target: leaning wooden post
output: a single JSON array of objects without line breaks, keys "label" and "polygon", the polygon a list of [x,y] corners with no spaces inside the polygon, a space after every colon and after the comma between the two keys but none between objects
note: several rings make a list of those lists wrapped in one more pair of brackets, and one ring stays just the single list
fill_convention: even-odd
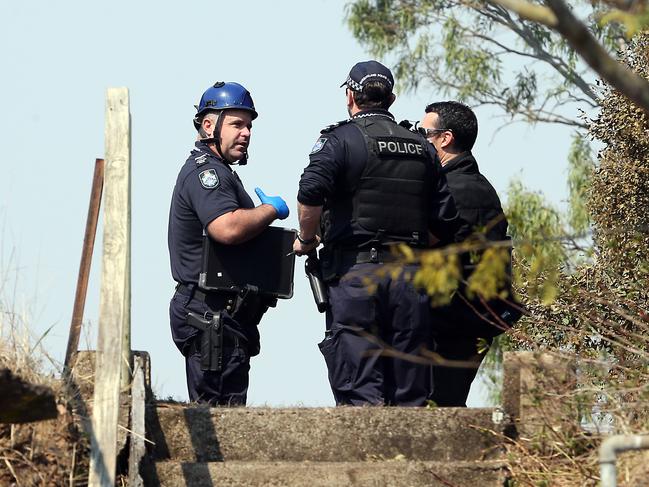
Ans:
[{"label": "leaning wooden post", "polygon": [[104,231],[98,342],[97,346],[92,424],[93,428],[89,483],[93,487],[114,487],[117,450],[117,434],[120,388],[120,377],[129,378],[128,363],[124,356],[130,357],[130,343],[123,344],[130,335],[130,253],[130,124],[128,89],[124,88],[108,88],[106,100],[105,152],[106,165],[104,191]]}]

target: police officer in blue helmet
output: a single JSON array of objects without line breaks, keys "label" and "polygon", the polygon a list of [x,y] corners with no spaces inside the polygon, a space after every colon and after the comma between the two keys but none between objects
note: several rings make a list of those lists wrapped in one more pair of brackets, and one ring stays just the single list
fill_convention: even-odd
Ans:
[{"label": "police officer in blue helmet", "polygon": [[428,361],[422,355],[431,342],[430,303],[425,291],[415,288],[411,279],[419,268],[416,262],[403,264],[391,249],[398,245],[408,245],[413,252],[430,247],[435,241],[444,244],[460,240],[460,221],[434,149],[422,136],[398,125],[389,110],[395,99],[393,75],[389,69],[377,61],[366,61],[355,64],[344,83],[347,111],[351,118],[327,127],[321,131],[309,155],[309,163],[300,179],[298,196],[299,234],[293,246],[296,254],[310,254],[321,242],[325,245],[320,252],[322,274],[329,296],[324,339],[319,345],[327,366],[330,385],[337,405],[378,405],[423,406],[430,397],[432,375]]},{"label": "police officer in blue helmet", "polygon": [[[275,220],[288,218],[289,210],[284,200],[277,196],[268,196],[259,188],[254,189],[262,204],[256,207],[232,166],[246,164],[253,120],[258,116],[250,93],[240,84],[233,82],[218,82],[203,92],[193,124],[199,133],[194,148],[180,170],[173,193],[169,217],[168,238],[172,275],[177,284],[170,306],[170,321],[173,340],[185,358],[189,400],[216,405],[246,405],[250,357],[259,353],[260,346],[257,326],[271,302],[260,296],[248,296],[244,302],[240,296],[225,292],[204,290],[198,287],[204,236],[224,245],[237,245],[256,237]],[[209,326],[205,327],[191,316],[203,318],[208,321],[218,315],[219,341],[212,351],[218,352],[218,359],[211,355],[206,360]]]}]

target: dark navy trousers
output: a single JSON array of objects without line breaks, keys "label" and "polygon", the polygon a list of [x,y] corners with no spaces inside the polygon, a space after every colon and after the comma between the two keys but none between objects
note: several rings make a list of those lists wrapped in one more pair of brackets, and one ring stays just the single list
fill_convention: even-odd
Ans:
[{"label": "dark navy trousers", "polygon": [[430,360],[421,355],[431,342],[431,331],[429,299],[425,292],[416,290],[410,281],[417,269],[414,265],[403,268],[381,264],[366,263],[352,265],[340,279],[329,283],[328,287],[330,304],[326,319],[327,327],[325,338],[319,345],[327,365],[330,385],[337,405],[378,405],[425,406],[432,388]]},{"label": "dark navy trousers", "polygon": [[205,371],[201,370],[199,348],[193,343],[200,337],[200,331],[186,324],[187,313],[191,311],[201,315],[219,310],[223,312],[225,329],[237,330],[241,334],[251,337],[251,341],[260,339],[256,325],[246,326],[234,320],[227,312],[223,311],[225,298],[214,296],[202,301],[177,291],[170,301],[170,323],[174,342],[185,358],[188,393],[190,401],[205,403],[212,405],[246,405],[249,380],[250,358],[248,342],[234,338],[232,334],[225,333],[223,343],[223,366],[221,372]]},{"label": "dark navy trousers", "polygon": [[435,350],[444,362],[433,367],[433,393],[431,398],[440,407],[465,407],[471,385],[477,374],[479,366],[486,355],[486,351],[479,352],[478,347],[479,337],[483,336],[487,346],[491,345],[493,340],[488,331],[494,332],[492,328],[488,327],[476,312],[461,301],[455,301],[450,305],[431,309],[432,319],[436,325],[433,331],[433,339],[435,343]]},{"label": "dark navy trousers", "polygon": [[[486,354],[478,352],[478,337],[437,336],[435,340],[437,353],[445,361],[445,365],[434,365],[433,370],[433,393],[431,398],[438,407],[465,407],[472,383],[476,376],[480,365]],[[492,339],[487,339],[487,344],[491,343]]]}]

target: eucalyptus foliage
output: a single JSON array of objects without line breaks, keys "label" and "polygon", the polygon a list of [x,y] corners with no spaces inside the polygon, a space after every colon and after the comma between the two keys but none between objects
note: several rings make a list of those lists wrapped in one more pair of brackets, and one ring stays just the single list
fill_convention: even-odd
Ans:
[{"label": "eucalyptus foliage", "polygon": [[[518,272],[533,280],[536,275],[538,288],[548,282],[544,278],[556,270],[555,299],[544,303],[529,292],[534,286],[519,288],[525,295],[532,316],[522,322],[523,330],[533,345],[579,353],[583,357],[597,358],[603,353],[617,364],[634,363],[649,364],[649,293],[647,285],[649,278],[649,143],[649,119],[643,111],[614,89],[606,88],[601,103],[600,115],[591,123],[590,134],[605,145],[598,155],[598,165],[594,166],[583,143],[578,140],[573,147],[569,180],[571,191],[571,210],[569,220],[560,224],[552,212],[535,220],[539,230],[549,234],[554,231],[567,233],[592,228],[594,237],[591,242],[591,257],[567,264],[575,254],[574,239],[563,239],[563,248],[560,252],[554,244],[562,239],[549,238],[527,262],[523,251]],[[649,78],[649,34],[639,34],[622,54],[622,61],[645,78]],[[514,215],[513,230],[529,230],[531,224],[517,225],[517,218],[532,218],[530,213],[521,213],[520,205],[509,206]],[[513,191],[525,200],[524,207],[536,207],[534,213],[539,213],[539,198]],[[531,271],[533,258],[544,259],[548,265],[539,275]],[[619,376],[626,380],[630,377],[628,371]]]},{"label": "eucalyptus foliage", "polygon": [[578,134],[575,134],[568,158],[569,166],[568,180],[569,198],[568,214],[569,222],[572,231],[578,234],[585,234],[590,230],[591,220],[587,205],[587,197],[592,179],[593,172],[596,166],[592,156],[592,151],[590,145],[586,139]]},{"label": "eucalyptus foliage", "polygon": [[[376,57],[390,60],[402,89],[413,90],[421,88],[462,100],[472,106],[495,105],[513,119],[528,122],[550,122],[582,127],[586,125],[574,115],[577,108],[587,110],[597,106],[598,94],[593,88],[585,66],[575,52],[562,37],[543,25],[521,19],[504,8],[487,1],[419,0],[354,0],[347,5],[347,22],[355,38]],[[625,41],[619,24],[611,22],[601,25],[597,22],[603,11],[599,2],[579,1],[570,3],[587,17],[590,29],[609,51],[614,52]]]}]

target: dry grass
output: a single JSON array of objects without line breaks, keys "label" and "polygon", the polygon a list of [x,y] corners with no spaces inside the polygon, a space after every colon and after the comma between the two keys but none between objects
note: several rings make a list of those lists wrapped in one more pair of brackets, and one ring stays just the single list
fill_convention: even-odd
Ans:
[{"label": "dry grass", "polygon": [[[27,382],[50,387],[56,393],[59,416],[53,420],[23,424],[0,424],[0,486],[87,486],[88,466],[88,442],[78,427],[78,418],[68,406],[69,402],[63,383],[45,368],[48,363],[57,369],[56,362],[41,345],[43,337],[33,337],[25,313],[17,312],[13,306],[7,304],[6,280],[0,283],[0,368],[8,368]],[[16,293],[9,293],[12,301]]]},{"label": "dry grass", "polygon": [[0,485],[33,486],[80,486],[87,485],[88,466],[87,443],[79,434],[74,422],[68,414],[61,414],[58,419],[22,425],[0,425]]},{"label": "dry grass", "polygon": [[[591,320],[585,331],[592,337],[599,333],[608,337],[608,354],[601,349],[599,357],[558,351],[560,362],[574,361],[577,370],[573,381],[558,383],[539,370],[535,375],[535,388],[528,392],[528,398],[534,406],[534,418],[519,426],[519,436],[507,443],[509,466],[516,487],[595,487],[599,485],[599,446],[606,437],[613,434],[649,434],[649,350],[642,339],[630,343],[631,329],[619,329],[612,331]],[[622,455],[618,460],[618,485],[632,487],[649,485],[649,452],[635,452]],[[552,330],[554,324],[538,316],[537,326]],[[623,321],[621,316],[615,316],[615,307],[608,303],[611,321]],[[539,351],[538,343],[528,347]],[[527,337],[526,344],[534,343],[531,338]]]}]

